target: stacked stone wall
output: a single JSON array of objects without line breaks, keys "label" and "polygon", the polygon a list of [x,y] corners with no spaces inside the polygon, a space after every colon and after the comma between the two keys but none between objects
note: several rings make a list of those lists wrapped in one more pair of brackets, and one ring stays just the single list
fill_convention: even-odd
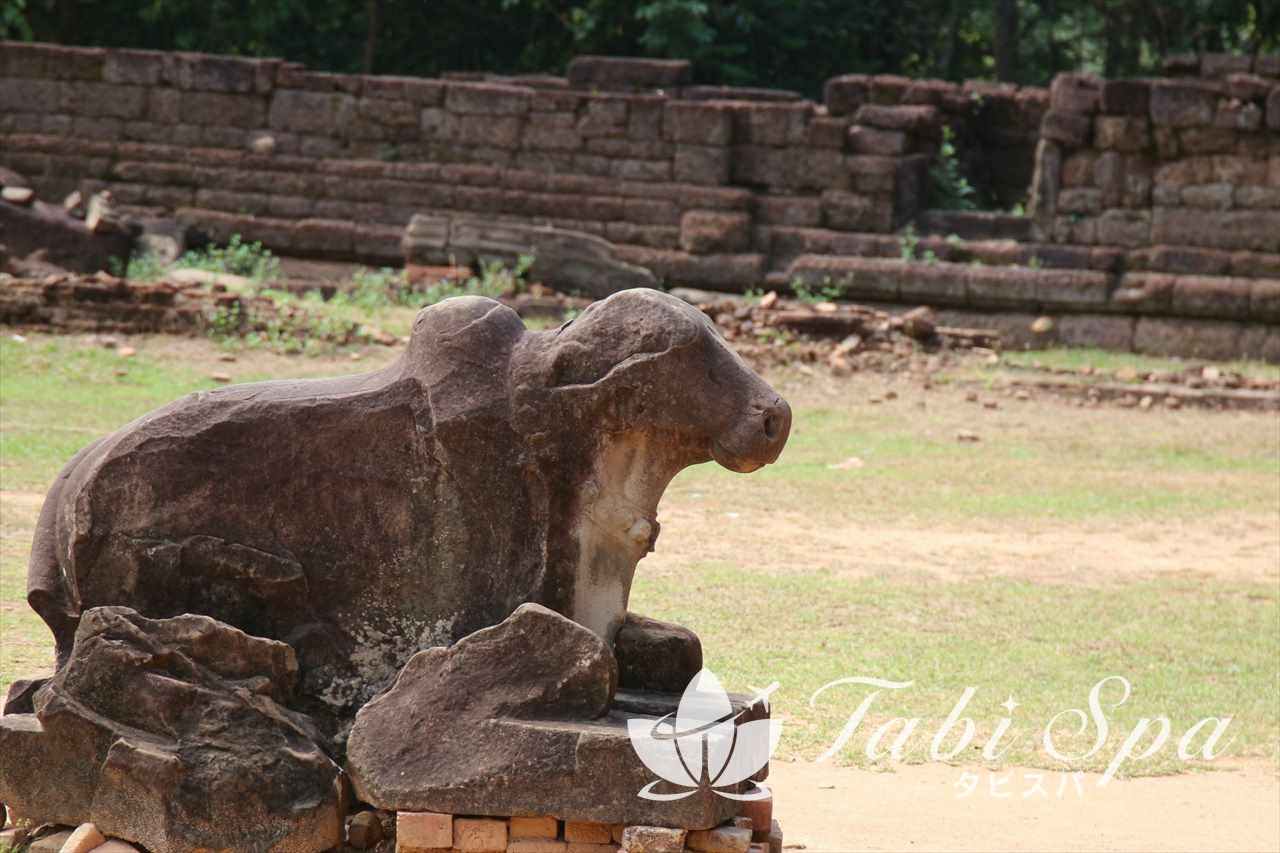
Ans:
[{"label": "stacked stone wall", "polygon": [[1150,80],[1103,80],[1085,75],[1060,75],[1052,85],[1049,113],[1044,118],[1034,183],[1032,213],[1041,237],[1055,243],[1116,246],[1145,251],[1148,259],[1157,256],[1165,273],[1222,274],[1242,265],[1232,253],[1280,253],[1280,64],[1275,57],[1240,57],[1232,64],[1219,57],[1205,57],[1201,76]]},{"label": "stacked stone wall", "polygon": [[[933,303],[976,312],[1042,311],[1236,325],[1216,332],[1212,352],[1280,358],[1274,297],[1280,281],[1280,58],[1211,56],[1171,59],[1165,79],[1105,81],[1082,75],[1060,75],[1049,89],[846,74],[829,80],[820,104],[781,90],[696,86],[683,62],[579,57],[564,77],[467,74],[430,79],[318,73],[278,60],[0,42],[0,163],[32,178],[43,197],[107,189],[126,212],[173,213],[219,240],[237,232],[283,253],[399,262],[405,226],[419,212],[442,224],[555,225],[607,239],[620,262],[646,267],[664,282],[733,291],[830,279],[853,295]],[[1005,204],[1030,190],[1030,217],[928,210],[929,176],[945,126],[953,129],[964,166],[983,191]],[[1091,273],[1088,293],[1054,293],[1053,269]],[[1178,349],[1176,334],[1158,346],[1130,335],[1133,349]],[[933,263],[998,266],[999,271],[969,273]],[[886,272],[880,259],[896,260],[904,269]],[[913,222],[923,237],[895,233]]]},{"label": "stacked stone wall", "polygon": [[824,103],[830,116],[854,116],[863,105],[930,106],[937,110],[938,120],[952,130],[963,173],[985,199],[1007,209],[1025,201],[1032,174],[1041,121],[1048,108],[1049,93],[1046,88],[978,81],[959,84],[936,80],[920,80],[894,75],[844,75],[830,79],[824,89]]},{"label": "stacked stone wall", "polygon": [[932,107],[869,107],[855,115],[830,116],[822,106],[779,92],[699,87],[651,88],[679,80],[682,63],[579,61],[570,79],[546,77],[501,80],[399,78],[318,73],[275,60],[6,43],[0,47],[0,162],[27,175],[47,197],[80,190],[110,189],[117,204],[130,208],[174,211],[218,236],[236,230],[286,252],[390,259],[397,256],[400,231],[415,212],[489,216],[552,224],[602,236],[624,247],[628,259],[694,283],[759,282],[769,269],[773,229],[799,227],[886,233],[914,216],[923,202],[925,171],[937,130]]}]

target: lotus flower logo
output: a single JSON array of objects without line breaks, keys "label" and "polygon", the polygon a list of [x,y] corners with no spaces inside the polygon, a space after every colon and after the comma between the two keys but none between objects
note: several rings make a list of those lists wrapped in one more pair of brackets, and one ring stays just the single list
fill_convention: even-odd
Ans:
[{"label": "lotus flower logo", "polygon": [[[735,713],[719,680],[709,669],[702,669],[691,681],[682,695],[676,712],[655,720],[648,718],[628,720],[628,732],[633,747],[643,764],[661,778],[646,785],[638,794],[641,798],[658,801],[680,800],[706,785],[723,797],[736,800],[763,799],[771,794],[762,784],[752,793],[744,795],[722,790],[745,780],[766,765],[777,746],[781,731],[781,722],[768,719],[737,722],[745,711]],[[662,781],[690,790],[673,793],[658,793],[652,789]],[[762,700],[767,707],[768,696],[779,685],[775,682],[757,694],[750,705]]]}]

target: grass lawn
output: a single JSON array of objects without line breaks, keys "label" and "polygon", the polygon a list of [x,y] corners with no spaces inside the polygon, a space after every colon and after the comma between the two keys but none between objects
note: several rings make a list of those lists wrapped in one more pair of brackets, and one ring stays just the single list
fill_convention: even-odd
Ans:
[{"label": "grass lawn", "polygon": [[[1090,687],[1105,676],[1122,675],[1134,685],[1127,703],[1105,712],[1112,728],[1105,748],[1076,766],[1099,770],[1141,717],[1170,717],[1171,742],[1157,757],[1127,768],[1136,773],[1171,773],[1177,738],[1201,717],[1232,715],[1230,754],[1276,759],[1280,735],[1280,423],[1274,414],[1078,409],[1056,401],[1004,401],[994,411],[964,400],[964,389],[939,383],[928,393],[904,378],[873,375],[833,381],[780,371],[771,378],[796,408],[794,435],[780,462],[746,478],[706,464],[680,474],[663,500],[658,551],[639,565],[631,609],[691,626],[702,636],[707,662],[733,691],[779,682],[774,713],[785,720],[781,755],[813,759],[830,745],[867,690],[850,686],[831,689],[810,708],[812,692],[834,679],[860,675],[915,683],[908,689],[884,692],[836,760],[865,766],[868,730],[893,717],[921,717],[907,760],[922,760],[927,743],[967,686],[977,689],[967,708],[982,746],[1011,695],[1018,704],[1003,763],[1059,767],[1039,746],[1039,731],[1055,713],[1086,708]],[[215,385],[209,373],[223,370],[240,382],[269,377],[330,375],[375,367],[394,353],[374,347],[355,365],[347,352],[312,358],[243,351],[229,364],[210,342],[156,337],[129,340],[140,351],[131,359],[79,337],[34,336],[0,341],[0,687],[14,678],[48,671],[50,635],[24,604],[25,564],[41,496],[65,460],[90,440],[179,395]],[[1061,722],[1054,732],[1062,752],[1084,752],[1096,733]],[[1029,354],[1018,359],[1068,362],[1077,355]],[[960,428],[978,433],[976,444],[956,441]],[[872,404],[888,387],[900,392],[891,402]],[[956,761],[981,761],[972,747]]]}]

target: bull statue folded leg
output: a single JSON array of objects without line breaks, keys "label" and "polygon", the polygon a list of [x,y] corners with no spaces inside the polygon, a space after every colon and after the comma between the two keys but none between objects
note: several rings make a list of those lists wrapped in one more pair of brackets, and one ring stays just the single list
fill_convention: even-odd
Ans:
[{"label": "bull statue folded leg", "polygon": [[[153,620],[188,613],[210,616],[253,635],[287,642],[298,654],[300,707],[336,732],[422,648],[446,644],[505,619],[522,603],[535,602],[563,614],[612,642],[624,624],[634,569],[658,537],[657,503],[673,476],[687,466],[712,460],[734,471],[749,472],[775,460],[789,437],[788,405],[731,350],[700,311],[662,292],[640,289],[613,294],[555,330],[528,331],[512,309],[481,296],[449,299],[419,312],[404,354],[382,370],[334,379],[268,381],[194,393],[137,420],[77,453],[55,481],[41,512],[29,568],[28,601],[54,632],[59,668],[66,663],[82,613],[93,607],[122,604]],[[633,619],[628,625],[643,634],[647,623]]]}]

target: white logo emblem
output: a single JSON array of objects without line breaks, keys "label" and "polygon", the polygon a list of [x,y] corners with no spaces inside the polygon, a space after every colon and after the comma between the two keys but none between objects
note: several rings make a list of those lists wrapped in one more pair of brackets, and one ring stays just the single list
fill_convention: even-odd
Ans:
[{"label": "white logo emblem", "polygon": [[[717,677],[709,669],[702,669],[691,681],[682,695],[676,712],[656,720],[645,718],[628,720],[628,733],[634,749],[644,765],[661,778],[646,785],[638,794],[641,798],[658,801],[683,799],[705,785],[722,797],[737,800],[756,800],[770,796],[769,790],[763,785],[744,795],[718,789],[732,786],[748,778],[766,765],[776,748],[781,734],[781,722],[768,719],[737,722],[746,710],[735,714],[726,693]],[[653,788],[662,781],[690,790],[668,794],[654,792]],[[775,682],[757,693],[750,704],[763,701],[767,710],[768,697],[779,685]]]}]

